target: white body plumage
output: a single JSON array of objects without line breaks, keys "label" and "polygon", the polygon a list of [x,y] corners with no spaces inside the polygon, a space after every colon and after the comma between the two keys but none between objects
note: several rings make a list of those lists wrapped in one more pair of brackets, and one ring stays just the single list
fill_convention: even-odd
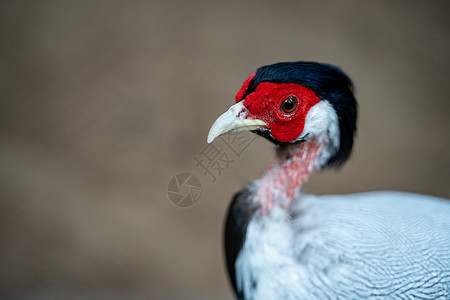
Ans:
[{"label": "white body plumage", "polygon": [[410,299],[414,298],[427,299],[450,299],[450,204],[447,200],[415,194],[394,192],[373,192],[360,194],[316,196],[300,194],[289,215],[285,210],[278,208],[273,209],[268,216],[262,216],[257,211],[249,222],[243,247],[236,261],[237,287],[242,290],[246,299]]}]

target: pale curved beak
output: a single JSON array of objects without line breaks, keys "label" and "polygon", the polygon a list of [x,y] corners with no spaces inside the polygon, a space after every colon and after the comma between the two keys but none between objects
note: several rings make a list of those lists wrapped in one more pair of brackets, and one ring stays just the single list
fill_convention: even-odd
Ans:
[{"label": "pale curved beak", "polygon": [[245,101],[240,101],[232,106],[215,121],[210,130],[207,138],[207,142],[210,143],[217,137],[224,134],[228,133],[246,131],[257,129],[257,128],[266,126],[266,123],[264,121],[257,119],[247,119],[247,110],[243,103]]}]

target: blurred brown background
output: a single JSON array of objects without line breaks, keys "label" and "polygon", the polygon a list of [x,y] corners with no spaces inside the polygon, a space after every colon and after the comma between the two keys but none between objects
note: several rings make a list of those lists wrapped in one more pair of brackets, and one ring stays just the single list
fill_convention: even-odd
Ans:
[{"label": "blurred brown background", "polygon": [[[206,144],[207,133],[214,120],[230,106],[243,80],[261,65],[282,61],[307,60],[326,62],[340,66],[353,78],[360,109],[359,130],[354,155],[342,169],[315,175],[303,190],[312,193],[345,193],[384,189],[392,189],[450,197],[449,116],[449,1],[216,1],[131,1],[0,1],[0,299],[232,299],[222,261],[221,242],[222,222],[230,196],[235,190],[261,175],[271,159],[273,146],[259,137],[215,184],[202,176],[193,159]],[[204,186],[202,198],[195,207],[180,210],[168,201],[165,188],[171,177],[183,170],[197,174]]]}]

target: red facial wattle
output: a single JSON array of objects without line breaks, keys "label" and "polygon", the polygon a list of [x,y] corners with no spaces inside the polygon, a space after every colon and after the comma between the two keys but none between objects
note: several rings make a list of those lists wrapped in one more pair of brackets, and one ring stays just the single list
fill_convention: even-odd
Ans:
[{"label": "red facial wattle", "polygon": [[[248,111],[247,118],[254,118],[262,120],[267,123],[267,128],[270,129],[271,135],[277,140],[281,142],[290,142],[298,138],[304,129],[306,116],[311,107],[321,101],[313,91],[301,85],[292,83],[276,83],[262,82],[257,87],[255,91],[245,97],[244,104]],[[298,103],[293,111],[288,113],[284,112],[281,108],[282,103],[291,96],[298,98]],[[236,101],[239,102],[243,97],[254,74],[244,82],[244,84],[236,96]]]}]

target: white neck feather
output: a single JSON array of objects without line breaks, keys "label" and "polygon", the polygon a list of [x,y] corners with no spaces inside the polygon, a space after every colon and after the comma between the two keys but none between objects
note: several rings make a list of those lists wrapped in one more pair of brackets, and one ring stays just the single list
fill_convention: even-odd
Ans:
[{"label": "white neck feather", "polygon": [[313,137],[317,138],[319,142],[324,142],[325,146],[320,157],[318,157],[317,167],[320,168],[327,162],[329,158],[337,152],[340,146],[340,133],[338,116],[331,104],[327,100],[323,100],[312,107],[309,111],[305,119],[305,125],[303,130],[299,137],[295,140],[297,141]]}]

